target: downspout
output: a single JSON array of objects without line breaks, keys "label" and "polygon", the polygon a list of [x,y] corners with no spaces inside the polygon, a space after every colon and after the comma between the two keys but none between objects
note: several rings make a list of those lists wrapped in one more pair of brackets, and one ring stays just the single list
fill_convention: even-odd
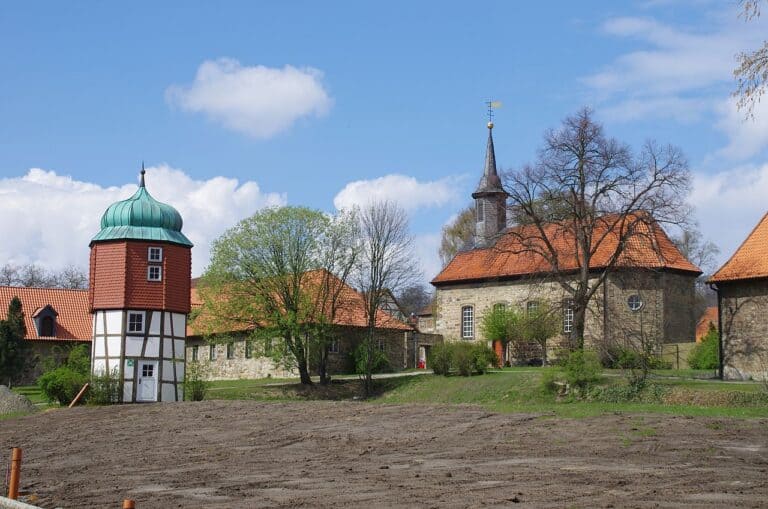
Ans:
[{"label": "downspout", "polygon": [[710,283],[708,285],[710,289],[716,292],[717,296],[718,322],[718,354],[719,358],[718,363],[718,377],[720,380],[724,380],[724,356],[722,322],[722,296],[716,284]]},{"label": "downspout", "polygon": [[608,280],[607,276],[605,281],[604,279],[603,285],[604,289],[603,290],[603,345],[605,348],[608,344],[608,306],[608,295],[607,286]]}]

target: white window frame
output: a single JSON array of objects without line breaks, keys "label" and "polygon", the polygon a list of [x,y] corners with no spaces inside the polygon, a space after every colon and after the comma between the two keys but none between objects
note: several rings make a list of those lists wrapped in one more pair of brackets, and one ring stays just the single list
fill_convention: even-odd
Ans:
[{"label": "white window frame", "polygon": [[503,302],[498,302],[493,305],[492,310],[495,311],[506,311],[507,307],[507,304]]},{"label": "white window frame", "polygon": [[199,354],[199,350],[198,346],[193,346],[192,349],[192,361],[198,361]]},{"label": "white window frame", "polygon": [[226,352],[226,359],[230,360],[235,358],[235,347],[234,343],[227,343]]},{"label": "white window frame", "polygon": [[463,306],[461,309],[461,331],[463,339],[474,339],[474,307],[470,305],[471,306]]},{"label": "white window frame", "polygon": [[539,310],[540,305],[540,301],[536,300],[529,300],[526,304],[526,314],[529,315],[532,313],[534,313]]},{"label": "white window frame", "polygon": [[379,339],[378,342],[378,349],[380,352],[384,352],[386,350],[386,346],[385,342],[381,339]]},{"label": "white window frame", "polygon": [[[149,246],[148,249],[147,261],[152,262],[156,262],[158,263],[163,261],[163,248],[158,246]],[[158,258],[153,257],[153,253],[158,253]]]},{"label": "white window frame", "polygon": [[333,340],[329,345],[329,353],[334,353],[338,354],[340,352],[339,345],[339,341],[337,340]]},{"label": "white window frame", "polygon": [[253,358],[253,340],[245,340],[244,343],[244,358],[249,359]]},{"label": "white window frame", "polygon": [[563,310],[563,333],[570,333],[573,331],[574,317],[573,299],[569,299],[564,301]]},{"label": "white window frame", "polygon": [[[147,268],[147,281],[151,281],[156,282],[162,281],[162,266],[158,265],[149,265]],[[153,269],[157,269],[157,277],[152,277],[152,271]]]},{"label": "white window frame", "polygon": [[213,344],[209,346],[209,361],[213,361],[217,360],[217,345]]},{"label": "white window frame", "polygon": [[[636,312],[642,309],[644,305],[644,302],[642,298],[639,294],[633,294],[628,297],[627,302],[628,307],[631,311]],[[637,306],[633,308],[633,304],[632,302],[635,297],[637,300]]]},{"label": "white window frame", "polygon": [[[146,324],[146,317],[145,312],[141,311],[128,311],[126,319],[126,329],[128,334],[142,334],[145,332]],[[132,330],[131,319],[132,316],[141,316],[141,326],[140,330]]]}]

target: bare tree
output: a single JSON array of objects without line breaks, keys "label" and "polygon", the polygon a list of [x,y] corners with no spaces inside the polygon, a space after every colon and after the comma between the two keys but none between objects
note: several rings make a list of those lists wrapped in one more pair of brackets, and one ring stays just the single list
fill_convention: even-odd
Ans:
[{"label": "bare tree", "polygon": [[397,296],[397,301],[402,309],[406,316],[411,316],[411,314],[418,313],[430,304],[434,295],[426,289],[423,284],[414,284],[403,289]]},{"label": "bare tree", "polygon": [[392,202],[373,202],[362,209],[359,214],[360,234],[360,249],[357,259],[355,275],[356,285],[365,299],[365,309],[368,332],[363,343],[364,362],[364,396],[369,397],[372,391],[372,375],[376,357],[376,333],[382,302],[387,297],[386,292],[398,293],[401,289],[414,283],[419,274],[413,251],[413,242],[409,232],[408,218],[405,211]]},{"label": "bare tree", "polygon": [[474,247],[475,222],[474,207],[470,206],[461,210],[454,221],[442,228],[441,244],[439,250],[439,256],[444,267],[451,261],[458,252]]},{"label": "bare tree", "polygon": [[29,264],[21,266],[8,263],[0,267],[0,285],[7,286],[38,287],[47,288],[86,289],[88,285],[88,278],[84,270],[74,265],[69,265],[58,271],[50,271],[36,264]]},{"label": "bare tree", "polygon": [[[737,55],[738,65],[734,71],[734,75],[737,80],[737,90],[733,93],[738,99],[738,106],[740,110],[745,110],[748,116],[754,116],[754,106],[761,98],[765,92],[768,81],[768,40],[763,42],[762,46],[752,51],[742,52]],[[760,17],[762,0],[739,0],[742,8],[741,15],[747,22]]]},{"label": "bare tree", "polygon": [[[573,326],[570,338],[571,348],[583,348],[585,317],[589,303],[608,275],[619,265],[632,264],[631,253],[626,246],[640,242],[650,249],[658,249],[656,238],[660,223],[684,224],[689,214],[685,200],[690,188],[690,178],[686,160],[678,148],[647,142],[638,155],[633,155],[628,146],[605,136],[602,126],[594,120],[590,109],[582,109],[574,115],[566,118],[559,129],[547,132],[536,163],[506,175],[505,189],[509,195],[509,202],[525,219],[524,225],[508,229],[507,242],[497,242],[496,249],[529,254],[540,265],[542,273],[547,273],[557,282],[572,303]],[[592,271],[598,261],[602,270]]]},{"label": "bare tree", "polygon": [[711,274],[717,267],[717,257],[720,252],[719,246],[710,241],[704,239],[702,234],[698,229],[696,225],[690,225],[689,227],[682,230],[680,234],[672,239],[675,245],[686,258],[705,272]]}]

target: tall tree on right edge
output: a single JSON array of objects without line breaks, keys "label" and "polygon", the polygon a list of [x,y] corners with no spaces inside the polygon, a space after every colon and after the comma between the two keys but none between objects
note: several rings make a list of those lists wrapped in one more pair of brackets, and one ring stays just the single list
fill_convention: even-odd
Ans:
[{"label": "tall tree on right edge", "polygon": [[[768,86],[768,40],[766,40],[761,47],[751,51],[742,52],[737,55],[738,65],[733,73],[737,81],[737,90],[733,93],[738,99],[737,104],[740,110],[744,110],[749,117],[754,117],[754,106],[761,98]],[[739,0],[742,8],[741,15],[746,22],[760,17],[762,0]]]}]

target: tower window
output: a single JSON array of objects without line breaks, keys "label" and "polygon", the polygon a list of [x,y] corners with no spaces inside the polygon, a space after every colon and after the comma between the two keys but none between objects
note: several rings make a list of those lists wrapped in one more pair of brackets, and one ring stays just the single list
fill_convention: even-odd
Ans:
[{"label": "tower window", "polygon": [[248,359],[252,358],[253,354],[253,341],[251,340],[246,340],[245,343],[245,358],[249,358]]},{"label": "tower window", "polygon": [[209,360],[213,361],[216,360],[217,356],[216,345],[211,344],[209,348]]},{"label": "tower window", "polygon": [[472,339],[474,336],[474,323],[473,306],[466,306],[462,308],[462,339]]},{"label": "tower window", "polygon": [[144,312],[128,312],[128,333],[144,333]]},{"label": "tower window", "polygon": [[637,294],[632,294],[628,299],[627,304],[630,310],[635,311],[640,310],[643,306],[643,302],[641,297]]},{"label": "tower window", "polygon": [[155,265],[150,265],[147,270],[147,281],[162,281],[162,267]]},{"label": "tower window", "polygon": [[485,219],[484,208],[484,203],[481,199],[476,202],[476,220],[479,222],[483,222]]},{"label": "tower window", "polygon": [[227,343],[226,348],[226,358],[229,359],[233,359],[234,357],[234,344],[232,343]]},{"label": "tower window", "polygon": [[198,346],[193,346],[192,349],[192,360],[194,361],[198,361],[198,354],[199,356],[198,350]]},{"label": "tower window", "polygon": [[534,314],[538,311],[539,307],[539,301],[535,300],[532,300],[527,302],[526,308],[527,314]]},{"label": "tower window", "polygon": [[148,262],[162,262],[163,251],[161,247],[148,247]]}]

